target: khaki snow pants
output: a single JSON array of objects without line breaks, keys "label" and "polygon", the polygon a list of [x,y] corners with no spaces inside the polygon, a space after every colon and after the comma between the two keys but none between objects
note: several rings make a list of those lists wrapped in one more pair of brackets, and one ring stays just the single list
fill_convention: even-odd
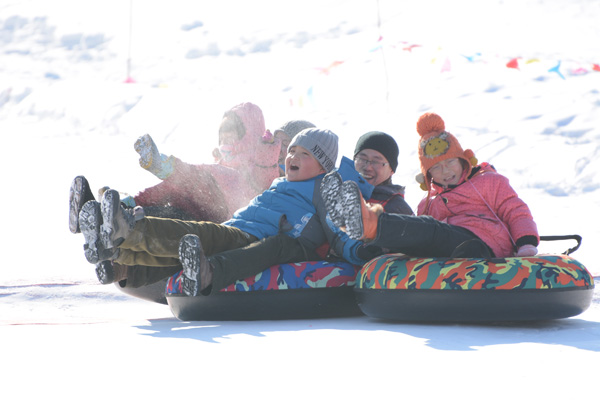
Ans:
[{"label": "khaki snow pants", "polygon": [[120,251],[118,257],[114,262],[123,265],[131,266],[170,267],[180,266],[178,253],[180,239],[187,234],[194,234],[199,237],[206,255],[210,255],[245,246],[259,239],[235,227],[209,222],[199,222],[153,217],[147,217],[136,222],[134,229],[119,247]]}]

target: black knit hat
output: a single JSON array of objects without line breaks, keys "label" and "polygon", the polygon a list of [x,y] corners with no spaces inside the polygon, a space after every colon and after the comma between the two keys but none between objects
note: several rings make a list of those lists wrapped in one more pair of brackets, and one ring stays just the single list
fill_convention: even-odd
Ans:
[{"label": "black knit hat", "polygon": [[357,142],[354,153],[354,158],[361,151],[365,149],[372,149],[381,153],[387,160],[393,172],[395,172],[398,164],[399,147],[393,137],[385,133],[377,131],[373,131],[365,134],[360,137]]}]

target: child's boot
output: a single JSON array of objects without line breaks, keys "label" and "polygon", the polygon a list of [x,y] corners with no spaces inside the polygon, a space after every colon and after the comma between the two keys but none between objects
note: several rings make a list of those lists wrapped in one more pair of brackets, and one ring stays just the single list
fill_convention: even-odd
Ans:
[{"label": "child's boot", "polygon": [[346,232],[350,238],[367,242],[376,238],[377,234],[378,218],[383,212],[382,206],[378,204],[374,205],[367,204],[364,200],[357,184],[353,181],[345,181],[342,186],[342,197],[344,217],[346,224]]},{"label": "child's boot", "polygon": [[100,203],[92,199],[84,204],[79,214],[79,225],[81,232],[84,236],[85,243],[84,246],[84,251],[86,258],[90,263],[95,264],[103,260],[107,260],[115,258],[118,253],[118,249],[106,249],[103,245],[100,239],[100,228],[102,223],[102,219]]},{"label": "child's boot", "polygon": [[183,292],[188,296],[197,296],[212,283],[213,275],[213,267],[208,260],[203,250],[201,242],[198,236],[191,234],[187,234],[181,239],[179,247],[179,258],[183,267],[182,284]]},{"label": "child's boot", "polygon": [[108,260],[97,262],[95,271],[99,282],[104,285],[109,284],[127,279],[127,267],[110,261]]},{"label": "child's boot", "polygon": [[90,263],[97,263],[98,259],[98,245],[100,242],[100,237],[99,232],[102,221],[101,216],[100,205],[97,201],[92,200],[85,203],[81,209],[78,218],[78,227],[83,235],[85,243],[84,246],[84,250],[86,258]]},{"label": "child's boot", "polygon": [[342,203],[341,190],[343,182],[339,173],[333,171],[325,175],[320,185],[320,192],[328,213],[335,226],[340,227],[344,227],[345,223]]},{"label": "child's boot", "polygon": [[[132,208],[132,209],[136,207],[136,203],[135,199],[131,195],[120,193],[120,202],[127,208]],[[98,199],[102,199],[105,192],[111,188],[109,186],[105,186],[98,189]]]},{"label": "child's boot", "polygon": [[103,195],[101,206],[103,223],[100,230],[102,242],[105,248],[114,248],[120,245],[134,228],[135,222],[140,219],[134,216],[134,211],[130,209],[125,209],[121,203],[118,191],[109,188]]},{"label": "child's boot", "polygon": [[91,200],[95,200],[95,199],[90,189],[87,179],[83,176],[76,176],[71,184],[69,198],[69,228],[71,232],[75,234],[81,232],[79,224],[79,215],[82,208],[85,203]]}]

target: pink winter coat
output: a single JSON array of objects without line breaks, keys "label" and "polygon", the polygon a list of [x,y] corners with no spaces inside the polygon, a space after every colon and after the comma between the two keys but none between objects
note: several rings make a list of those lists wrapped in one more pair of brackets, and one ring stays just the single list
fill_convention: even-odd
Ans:
[{"label": "pink winter coat", "polygon": [[214,164],[191,165],[176,158],[173,174],[160,183],[144,190],[134,197],[137,205],[144,206],[161,206],[170,205],[185,212],[197,221],[205,221],[222,222],[231,218],[236,210],[247,205],[250,200],[268,188],[274,179],[279,176],[278,158],[280,151],[280,141],[265,135],[266,129],[262,110],[252,103],[243,103],[231,109],[241,118],[247,133],[230,151],[227,160],[223,159]]},{"label": "pink winter coat", "polygon": [[536,224],[528,207],[518,196],[510,185],[508,179],[495,171],[493,167],[487,163],[482,163],[479,170],[472,177],[453,189],[444,189],[434,184],[430,196],[421,201],[417,210],[417,215],[429,215],[438,220],[470,230],[488,245],[497,257],[509,257],[515,255],[515,241],[524,236],[535,236],[539,242],[539,237]]}]

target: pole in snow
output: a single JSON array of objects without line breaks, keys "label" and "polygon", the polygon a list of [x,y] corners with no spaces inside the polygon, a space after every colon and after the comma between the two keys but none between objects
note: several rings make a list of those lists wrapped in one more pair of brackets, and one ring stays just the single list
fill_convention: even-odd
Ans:
[{"label": "pole in snow", "polygon": [[130,7],[129,30],[129,42],[128,49],[127,72],[127,77],[124,83],[133,83],[137,82],[131,77],[131,59],[132,37],[132,24],[133,4],[133,0],[130,0]]}]

